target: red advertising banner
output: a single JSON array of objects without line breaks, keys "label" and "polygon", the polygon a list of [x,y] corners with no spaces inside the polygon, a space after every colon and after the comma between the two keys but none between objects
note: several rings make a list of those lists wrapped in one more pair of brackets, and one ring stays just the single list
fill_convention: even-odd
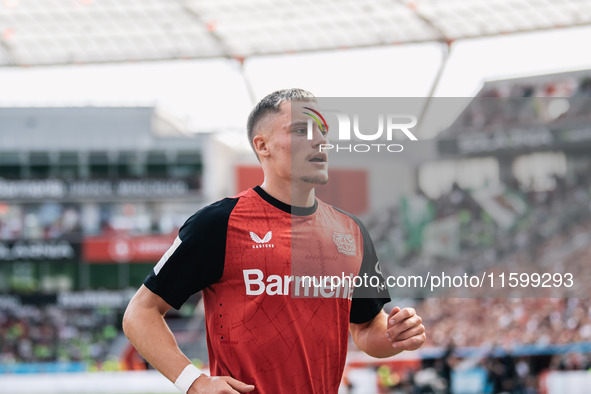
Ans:
[{"label": "red advertising banner", "polygon": [[172,244],[177,234],[169,234],[165,235],[139,236],[132,237],[130,236],[101,236],[85,238],[82,245],[82,260],[89,263],[111,263],[116,262],[120,263],[135,262],[152,262],[156,263]]}]

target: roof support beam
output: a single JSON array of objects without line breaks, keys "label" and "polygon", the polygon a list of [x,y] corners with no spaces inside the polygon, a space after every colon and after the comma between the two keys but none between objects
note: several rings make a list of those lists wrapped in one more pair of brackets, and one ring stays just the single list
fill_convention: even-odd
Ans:
[{"label": "roof support beam", "polygon": [[14,59],[11,48],[8,44],[5,39],[0,39],[0,47],[3,53],[0,56],[0,58],[5,58],[5,64],[8,66],[15,66],[16,64],[14,60]]}]

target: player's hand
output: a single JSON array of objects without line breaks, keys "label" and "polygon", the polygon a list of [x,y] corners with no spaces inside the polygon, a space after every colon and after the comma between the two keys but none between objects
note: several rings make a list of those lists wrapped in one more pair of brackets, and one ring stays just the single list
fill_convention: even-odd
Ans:
[{"label": "player's hand", "polygon": [[402,309],[395,307],[388,316],[387,327],[385,335],[390,341],[395,349],[400,350],[415,350],[421,347],[424,343],[426,339],[425,328],[422,324],[422,318],[418,316],[413,308],[406,308]]},{"label": "player's hand", "polygon": [[187,394],[208,394],[212,393],[219,394],[228,394],[245,393],[254,390],[254,385],[249,385],[228,376],[212,377],[203,374],[193,382],[188,391]]}]

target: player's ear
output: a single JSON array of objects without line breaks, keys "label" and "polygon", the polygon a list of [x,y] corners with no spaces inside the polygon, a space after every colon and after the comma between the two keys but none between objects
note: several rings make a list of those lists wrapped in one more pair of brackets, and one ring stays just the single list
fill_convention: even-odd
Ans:
[{"label": "player's ear", "polygon": [[257,154],[259,158],[266,157],[268,157],[270,152],[269,151],[266,139],[266,135],[259,133],[253,139],[253,145]]}]

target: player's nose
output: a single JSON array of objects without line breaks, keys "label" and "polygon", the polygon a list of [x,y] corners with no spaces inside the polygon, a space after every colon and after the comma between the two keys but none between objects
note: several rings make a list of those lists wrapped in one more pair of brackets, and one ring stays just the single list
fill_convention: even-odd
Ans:
[{"label": "player's nose", "polygon": [[312,140],[314,146],[318,146],[322,144],[326,144],[328,142],[327,133],[319,128],[320,127],[314,127],[313,139]]}]

